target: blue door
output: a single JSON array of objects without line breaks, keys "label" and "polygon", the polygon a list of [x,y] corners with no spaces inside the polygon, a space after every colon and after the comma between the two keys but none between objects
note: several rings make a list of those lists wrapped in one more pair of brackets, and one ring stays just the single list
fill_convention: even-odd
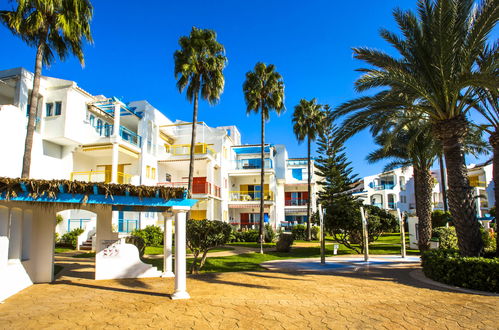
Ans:
[{"label": "blue door", "polygon": [[123,211],[119,211],[118,214],[118,231],[120,232],[124,232],[124,213]]}]

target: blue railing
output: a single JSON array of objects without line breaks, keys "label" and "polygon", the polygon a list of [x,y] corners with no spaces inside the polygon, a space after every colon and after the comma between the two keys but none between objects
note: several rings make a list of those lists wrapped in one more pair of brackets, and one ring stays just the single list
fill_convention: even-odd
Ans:
[{"label": "blue railing", "polygon": [[118,221],[118,231],[122,233],[128,233],[136,229],[138,229],[138,220],[129,220],[121,219],[119,220]]},{"label": "blue railing", "polygon": [[138,147],[142,146],[141,145],[141,136],[126,128],[127,127],[120,126],[120,135],[122,139]]},{"label": "blue railing", "polygon": [[69,232],[77,228],[79,228],[84,229],[84,225],[92,219],[68,219],[68,229],[67,231]]},{"label": "blue railing", "polygon": [[383,204],[381,203],[371,203],[372,206],[377,206],[375,207],[383,208]]},{"label": "blue railing", "polygon": [[307,165],[308,163],[308,161],[306,160],[287,160],[287,164],[292,166],[295,165]]},{"label": "blue railing", "polygon": [[396,203],[394,202],[388,202],[388,208],[393,209],[395,209],[396,205]]},{"label": "blue railing", "polygon": [[374,185],[371,187],[375,190],[379,190],[392,189],[396,186],[395,185],[394,183],[389,183],[387,184]]},{"label": "blue railing", "polygon": [[[251,159],[242,159],[233,161],[233,169],[241,170],[250,169],[261,169],[261,159],[259,158],[253,158]],[[271,169],[273,168],[273,164],[272,160],[268,158],[264,160],[264,168],[267,169]]]}]

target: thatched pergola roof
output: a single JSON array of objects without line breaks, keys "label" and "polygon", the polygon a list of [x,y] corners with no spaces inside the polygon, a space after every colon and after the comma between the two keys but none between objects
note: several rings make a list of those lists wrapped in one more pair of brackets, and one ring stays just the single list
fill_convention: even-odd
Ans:
[{"label": "thatched pergola roof", "polygon": [[127,184],[112,184],[92,182],[87,182],[63,180],[41,180],[0,177],[0,196],[7,200],[17,197],[19,195],[26,195],[35,200],[41,197],[56,199],[59,194],[75,194],[87,196],[92,195],[104,195],[106,198],[116,196],[147,198],[159,198],[164,200],[177,199],[184,199],[184,189],[171,187],[157,186],[138,186]]}]

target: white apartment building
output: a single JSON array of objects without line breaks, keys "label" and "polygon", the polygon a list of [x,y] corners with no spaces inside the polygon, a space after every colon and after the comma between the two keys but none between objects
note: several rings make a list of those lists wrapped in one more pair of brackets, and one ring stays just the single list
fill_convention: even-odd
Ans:
[{"label": "white apartment building", "polygon": [[[191,123],[178,120],[172,121],[146,101],[137,101],[126,103],[117,98],[100,95],[91,95],[72,81],[42,76],[32,156],[31,177],[35,179],[61,179],[91,182],[103,182],[151,185],[163,185],[187,187],[191,131]],[[265,222],[271,224],[275,229],[286,228],[306,221],[307,177],[307,159],[289,159],[285,146],[268,144],[265,148],[265,185],[263,194],[260,190],[260,145],[242,145],[241,136],[236,126],[209,127],[201,121],[196,125],[197,133],[195,152],[194,179],[192,188],[193,198],[200,200],[190,213],[193,219],[223,220],[232,224],[237,228],[254,228],[258,221],[260,198],[265,198]],[[27,122],[27,113],[32,84],[33,74],[22,68],[0,71],[0,149],[4,157],[0,170],[0,176],[20,177]],[[113,223],[117,231],[125,235],[132,230],[152,224],[162,225],[163,221],[153,212],[130,212],[124,210],[113,212]],[[77,227],[87,228],[95,225],[95,214],[82,210],[70,210],[61,214],[64,220],[56,229],[60,234]],[[315,211],[316,180],[313,176],[312,204]]]},{"label": "white apartment building", "polygon": [[[398,208],[401,212],[414,213],[416,209],[413,170],[412,166],[392,170],[365,177],[360,180],[353,191],[353,195],[363,200],[364,204],[377,206],[384,209],[394,211]],[[494,186],[492,174],[492,165],[490,161],[483,164],[476,165],[474,164],[468,166],[468,175],[470,183],[474,190],[475,200],[477,208],[477,216],[481,218],[489,216],[489,211],[491,207],[495,205],[494,190]],[[443,210],[444,206],[443,200],[441,175],[439,170],[433,170],[432,175],[434,179],[434,185],[432,195],[432,200],[433,208]]]}]

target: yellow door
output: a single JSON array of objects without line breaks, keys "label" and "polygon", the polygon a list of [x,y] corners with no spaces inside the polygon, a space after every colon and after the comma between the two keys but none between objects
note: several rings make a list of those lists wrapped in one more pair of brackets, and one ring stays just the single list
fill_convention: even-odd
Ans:
[{"label": "yellow door", "polygon": [[124,166],[126,165],[122,164],[119,164],[118,167],[118,183],[121,184],[125,183]]}]

